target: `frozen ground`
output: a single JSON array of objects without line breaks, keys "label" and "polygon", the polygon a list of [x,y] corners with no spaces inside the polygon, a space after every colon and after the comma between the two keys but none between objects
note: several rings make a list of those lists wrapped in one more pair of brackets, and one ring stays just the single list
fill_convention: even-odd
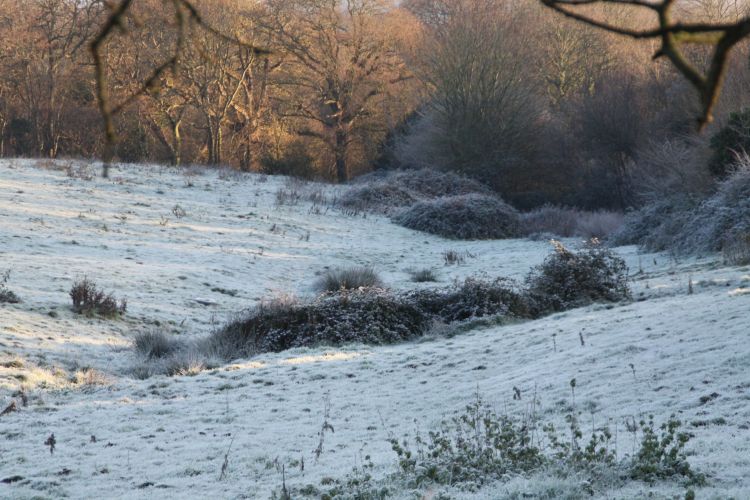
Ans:
[{"label": "frozen ground", "polygon": [[[111,178],[87,180],[85,166],[73,163],[70,177],[63,162],[1,161],[0,166],[0,271],[12,269],[8,286],[23,299],[20,305],[0,305],[0,412],[23,387],[29,404],[0,418],[0,481],[0,498],[268,498],[281,487],[281,463],[289,485],[319,484],[322,477],[342,477],[370,454],[380,475],[394,469],[395,457],[385,439],[423,430],[469,403],[476,391],[503,411],[522,413],[534,391],[547,418],[560,421],[571,400],[570,378],[577,378],[576,405],[587,418],[619,430],[618,454],[632,453],[632,439],[625,429],[625,419],[653,414],[659,423],[675,412],[694,436],[689,445],[693,465],[710,476],[708,487],[697,490],[698,498],[750,498],[750,268],[725,267],[711,259],[676,261],[666,255],[638,255],[633,247],[618,249],[631,266],[637,301],[612,307],[596,305],[521,324],[480,328],[458,336],[385,347],[350,346],[342,349],[312,349],[260,356],[191,377],[133,379],[129,372],[137,361],[129,346],[136,331],[159,327],[187,336],[204,335],[232,314],[265,298],[281,294],[308,295],[315,277],[326,265],[373,264],[391,288],[411,288],[408,270],[427,267],[437,269],[442,283],[473,274],[521,278],[550,251],[548,243],[527,241],[453,242],[396,227],[380,216],[347,215],[307,200],[308,196],[335,198],[335,188],[315,185],[296,186],[305,196],[295,205],[277,205],[276,191],[290,188],[283,178],[178,171],[154,166],[116,167]],[[68,291],[74,280],[86,276],[129,302],[125,320],[105,321],[75,316],[69,309]],[[470,498],[492,498],[539,493],[553,478],[516,479],[484,489]],[[680,485],[630,483],[607,498],[667,497],[685,494]],[[326,400],[335,432],[326,432],[321,457],[315,460]],[[446,267],[442,253],[450,248],[467,254],[464,265]],[[44,443],[52,432],[57,440],[54,455]],[[521,402],[512,399],[514,385],[525,394]],[[228,458],[225,478],[219,479],[226,454]]]}]

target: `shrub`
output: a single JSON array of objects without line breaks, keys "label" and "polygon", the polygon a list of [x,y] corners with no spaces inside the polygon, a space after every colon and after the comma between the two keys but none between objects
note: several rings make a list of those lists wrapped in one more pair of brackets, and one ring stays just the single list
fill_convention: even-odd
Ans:
[{"label": "shrub", "polygon": [[641,420],[640,425],[643,434],[640,447],[630,466],[630,478],[651,482],[660,479],[670,479],[676,477],[683,477],[689,479],[692,483],[699,484],[706,482],[703,475],[694,473],[683,450],[690,438],[689,434],[682,432],[677,432],[682,423],[672,415],[669,420],[660,426],[661,432],[658,436],[654,426],[653,416],[650,416],[648,422]]},{"label": "shrub", "polygon": [[628,270],[624,261],[609,249],[603,246],[596,240],[592,240],[579,251],[571,251],[559,242],[553,242],[556,251],[526,277],[530,295],[542,302],[545,309],[562,310],[597,301],[618,301],[631,297],[627,282]]},{"label": "shrub", "polygon": [[663,251],[673,249],[679,233],[688,221],[697,201],[691,197],[680,195],[654,199],[639,209],[627,214],[623,225],[613,236],[610,241],[616,245],[636,244],[649,251]]},{"label": "shrub", "polygon": [[448,323],[490,316],[503,316],[521,318],[531,318],[537,316],[537,307],[533,301],[511,281],[506,279],[484,280],[473,278],[469,278],[464,281],[442,290],[425,290],[412,292],[409,297],[420,309],[429,314],[435,316]]},{"label": "shrub", "polygon": [[614,233],[622,226],[624,217],[621,213],[603,210],[597,211],[584,211],[576,209],[546,205],[521,215],[521,225],[523,233],[528,236],[543,235],[553,235],[559,237],[607,238]]},{"label": "shrub", "polygon": [[418,198],[413,192],[403,186],[384,182],[378,182],[376,183],[369,183],[352,187],[347,191],[336,201],[336,205],[347,210],[358,212],[373,211],[387,213],[394,209],[409,206],[415,202]]},{"label": "shrub", "polygon": [[118,302],[112,294],[107,294],[103,291],[98,289],[94,282],[85,278],[81,281],[76,281],[69,292],[73,305],[73,311],[79,314],[90,316],[96,315],[108,318],[120,316],[126,312],[127,304],[125,300]]},{"label": "shrub", "polygon": [[750,153],[750,108],[746,108],[741,111],[731,113],[727,124],[711,138],[710,145],[713,152],[710,162],[709,167],[713,175],[721,178],[726,177],[737,160],[737,156],[746,152]]},{"label": "shrub", "polygon": [[437,276],[434,270],[427,268],[415,270],[409,272],[412,282],[419,283],[434,282],[438,281]]},{"label": "shrub", "polygon": [[732,241],[725,244],[722,250],[724,262],[731,265],[740,266],[750,265],[750,233],[749,233],[739,237],[736,241]]},{"label": "shrub", "polygon": [[689,214],[684,214],[680,219],[685,221],[680,227],[674,246],[677,251],[683,253],[702,253],[720,251],[726,246],[742,240],[750,231],[750,158],[745,157],[742,163],[730,176],[720,183],[715,194],[704,201]]},{"label": "shrub", "polygon": [[425,438],[416,435],[414,451],[407,440],[400,442],[394,438],[389,440],[398,458],[401,471],[405,476],[412,478],[417,486],[432,483],[451,485],[460,484],[463,489],[474,490],[491,481],[500,479],[507,475],[528,472],[540,467],[546,461],[543,453],[534,443],[531,426],[525,421],[515,421],[506,415],[497,415],[478,397],[476,401],[466,407],[465,411],[449,420],[444,421]]},{"label": "shrub", "polygon": [[0,304],[5,303],[9,303],[13,304],[20,303],[20,299],[14,292],[7,288],[7,283],[10,279],[10,275],[11,271],[7,270],[0,279]]},{"label": "shrub", "polygon": [[323,292],[336,292],[340,290],[355,290],[360,288],[377,287],[382,286],[382,281],[378,275],[372,267],[349,267],[330,270],[326,271],[322,277],[314,284],[314,288],[318,291]]},{"label": "shrub", "polygon": [[421,336],[429,326],[429,317],[417,307],[383,290],[373,289],[360,289],[323,295],[310,302],[283,300],[262,304],[252,309],[213,333],[210,340],[214,351],[226,359],[249,356],[261,352],[279,352],[290,348],[322,345],[338,345],[354,342],[373,344],[389,344]]},{"label": "shrub", "polygon": [[411,206],[416,202],[450,196],[477,194],[492,195],[490,188],[474,180],[451,173],[425,168],[425,169],[392,171],[385,174],[379,173],[368,174],[357,179],[355,185],[342,195],[336,204],[346,209],[360,211],[374,211],[384,213],[389,213],[396,209]]},{"label": "shrub", "polygon": [[309,179],[314,178],[316,174],[314,166],[314,160],[309,153],[305,144],[300,141],[293,141],[287,144],[276,153],[271,153],[265,154],[260,157],[261,171],[263,174],[276,175],[285,175],[293,177]]},{"label": "shrub", "polygon": [[415,170],[402,170],[391,174],[390,179],[391,184],[403,186],[424,198],[431,199],[442,197],[475,194],[493,195],[493,191],[487,186],[478,181],[455,173],[426,168]]},{"label": "shrub", "polygon": [[394,216],[392,221],[407,228],[455,239],[494,239],[511,238],[519,235],[519,216],[515,210],[498,198],[476,194],[440,198],[430,201],[419,202]]}]

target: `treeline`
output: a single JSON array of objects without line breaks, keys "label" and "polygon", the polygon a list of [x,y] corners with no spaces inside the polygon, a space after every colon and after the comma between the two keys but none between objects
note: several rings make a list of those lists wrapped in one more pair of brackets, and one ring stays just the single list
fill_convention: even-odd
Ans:
[{"label": "treeline", "polygon": [[[371,0],[202,0],[193,2],[207,25],[217,28],[215,33],[190,23],[185,31],[171,1],[138,0],[115,37],[108,41],[104,52],[109,94],[115,106],[138,94],[117,117],[116,159],[127,162],[224,165],[242,169],[343,181],[376,168],[428,166],[455,170],[483,180],[520,208],[552,203],[592,208],[622,208],[635,204],[648,184],[674,177],[675,159],[710,154],[709,140],[732,111],[742,109],[749,100],[748,47],[742,46],[734,54],[714,128],[701,137],[694,134],[698,103],[693,90],[666,63],[650,62],[654,46],[621,38],[566,19],[543,8],[537,0]],[[89,44],[110,12],[100,0],[0,0],[0,156],[55,157],[102,157],[104,139]],[[725,0],[686,2],[690,16],[715,22],[743,15],[743,5]],[[608,21],[634,25],[648,23],[625,8],[606,11]],[[700,64],[710,49],[696,45],[691,57]],[[170,68],[153,79],[154,69],[166,64]]]}]

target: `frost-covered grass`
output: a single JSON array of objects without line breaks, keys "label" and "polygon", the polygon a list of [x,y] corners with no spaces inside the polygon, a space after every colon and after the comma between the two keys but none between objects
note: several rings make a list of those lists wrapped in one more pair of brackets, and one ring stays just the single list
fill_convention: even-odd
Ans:
[{"label": "frost-covered grass", "polygon": [[[750,408],[750,346],[746,341],[750,291],[750,269],[723,265],[719,258],[681,260],[664,254],[638,254],[633,246],[616,249],[632,271],[633,303],[588,306],[521,323],[473,325],[455,337],[430,337],[394,345],[299,348],[200,367],[189,346],[264,297],[287,294],[312,299],[314,278],[326,267],[373,266],[393,291],[433,288],[481,274],[521,279],[550,253],[549,243],[524,240],[454,241],[402,228],[379,216],[355,217],[335,210],[316,212],[304,195],[296,205],[276,205],[276,191],[289,186],[283,178],[180,171],[152,166],[117,166],[110,180],[67,177],[64,170],[38,169],[26,160],[0,163],[0,268],[14,270],[9,284],[24,302],[0,305],[0,411],[16,400],[18,410],[0,417],[0,481],[1,498],[197,498],[269,498],[281,490],[283,469],[287,487],[295,491],[344,479],[356,466],[386,483],[397,462],[389,438],[415,439],[471,403],[477,390],[497,414],[523,415],[532,403],[544,421],[566,430],[565,416],[576,407],[583,432],[607,425],[616,437],[617,458],[637,457],[644,431],[629,432],[628,424],[654,417],[657,426],[674,412],[692,437],[684,449],[693,468],[707,475],[707,487],[694,486],[697,498],[745,498],[750,496]],[[443,487],[453,498],[468,499],[579,496],[591,482],[588,474],[559,475],[544,470],[490,481],[474,492],[455,485]],[[187,348],[171,368],[185,376],[138,379],[132,371],[143,357],[132,348],[138,332],[161,330]],[[128,299],[128,313],[116,322],[76,315],[70,310],[69,287],[84,276]],[[684,498],[686,487],[681,481],[625,479],[597,492],[594,498]],[[422,268],[439,269],[440,283],[413,283],[410,271]],[[398,487],[393,498],[421,498],[430,487]],[[456,265],[445,265],[445,252],[471,256]],[[52,433],[56,440],[54,455],[44,443]],[[316,185],[332,200],[337,188]],[[178,204],[186,213],[180,218],[171,211]]]}]

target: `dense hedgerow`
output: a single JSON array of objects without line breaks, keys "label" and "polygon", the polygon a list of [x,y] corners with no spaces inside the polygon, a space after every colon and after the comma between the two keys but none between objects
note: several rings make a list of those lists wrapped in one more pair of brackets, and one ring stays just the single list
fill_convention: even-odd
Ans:
[{"label": "dense hedgerow", "polygon": [[442,198],[419,202],[395,215],[392,220],[397,224],[412,229],[442,236],[447,238],[468,240],[475,239],[501,239],[519,236],[519,215],[517,211],[498,198],[479,194],[469,194]]},{"label": "dense hedgerow", "polygon": [[318,291],[323,292],[335,292],[341,290],[355,290],[361,288],[374,288],[382,286],[382,281],[376,271],[371,267],[350,267],[329,270],[324,273],[318,281],[314,284],[314,288]]},{"label": "dense hedgerow", "polygon": [[425,333],[430,323],[430,317],[408,301],[401,301],[399,297],[380,289],[361,289],[352,291],[343,290],[334,294],[323,295],[312,301],[281,300],[257,306],[228,324],[214,334],[212,340],[218,352],[228,359],[252,355],[261,352],[278,352],[292,348],[322,345],[338,345],[355,342],[371,344],[389,344],[417,337]]},{"label": "dense hedgerow", "polygon": [[593,240],[577,251],[571,251],[559,242],[554,242],[555,252],[529,274],[526,279],[529,293],[544,303],[544,307],[553,310],[564,310],[598,301],[616,302],[631,297],[628,285],[628,269],[624,261],[611,250]]},{"label": "dense hedgerow", "polygon": [[554,310],[560,310],[595,301],[617,301],[628,297],[627,269],[623,261],[609,250],[593,243],[578,252],[571,251],[558,244],[555,253],[529,275],[526,288],[506,279],[486,280],[471,278],[444,288],[399,293],[376,288],[360,287],[352,290],[338,285],[335,290],[308,301],[289,299],[264,303],[241,315],[213,334],[205,348],[226,360],[265,352],[278,352],[292,348],[351,343],[388,344],[408,340],[424,335],[435,320],[447,324],[487,317],[532,319]]}]

